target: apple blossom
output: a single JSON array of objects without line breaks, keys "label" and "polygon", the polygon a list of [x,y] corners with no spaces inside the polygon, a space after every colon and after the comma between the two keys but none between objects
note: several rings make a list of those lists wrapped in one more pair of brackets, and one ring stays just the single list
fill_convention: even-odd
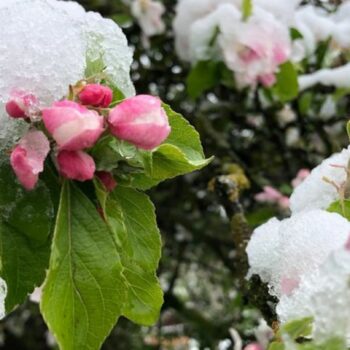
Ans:
[{"label": "apple blossom", "polygon": [[332,252],[341,247],[346,243],[350,230],[350,222],[338,214],[319,210],[314,210],[293,215],[291,218],[280,221],[274,218],[269,221],[255,230],[247,247],[247,251],[250,267],[249,276],[255,274],[259,275],[263,282],[268,283],[271,293],[279,297],[286,294],[291,294],[298,286],[302,276],[317,270]]},{"label": "apple blossom", "polygon": [[[224,61],[229,69],[234,72],[238,87],[253,86],[258,82],[268,87],[275,83],[275,75],[278,70],[279,65],[287,61],[291,54],[291,42],[287,25],[269,11],[272,7],[279,14],[284,6],[276,3],[273,7],[265,1],[260,1],[258,5],[254,3],[252,15],[245,21],[242,19],[241,2],[232,0],[220,1],[206,1],[184,0],[179,3],[177,10],[177,15],[174,21],[174,28],[176,36],[176,46],[178,54],[182,59],[190,61],[194,64],[199,61],[206,60]],[[296,8],[297,2],[293,1],[292,8]]]},{"label": "apple blossom", "polygon": [[72,101],[65,100],[65,101],[56,102],[49,108],[43,109],[43,121],[45,126],[59,146],[60,150],[76,151],[92,147],[96,142],[104,130],[103,125],[104,122],[103,117],[96,112],[88,109]]},{"label": "apple blossom", "polygon": [[113,97],[113,91],[109,87],[98,84],[87,84],[78,95],[80,102],[84,105],[90,105],[90,106],[106,108],[111,104]]},{"label": "apple blossom", "polygon": [[112,134],[121,139],[129,142],[140,148],[147,150],[153,149],[160,145],[168,136],[171,130],[167,116],[159,98],[148,95],[138,95],[138,96],[127,99],[122,102],[118,105],[110,112],[108,120]]},{"label": "apple blossom", "polygon": [[[327,209],[332,203],[340,198],[340,196],[335,185],[342,186],[347,177],[345,167],[347,167],[350,157],[350,147],[349,147],[323,161],[320,165],[313,169],[308,177],[298,186],[294,190],[290,198],[290,203],[291,211],[294,213],[316,209]],[[333,182],[334,185],[330,184],[329,181]]]},{"label": "apple blossom", "polygon": [[162,16],[165,11],[165,7],[162,3],[158,1],[148,0],[134,0],[131,5],[131,9],[133,16],[137,19],[142,31],[146,37],[150,37],[159,34],[163,33],[165,29],[165,25],[162,20]]},{"label": "apple blossom", "polygon": [[18,145],[12,151],[10,159],[11,165],[20,183],[28,190],[32,190],[35,186],[38,180],[39,174],[44,170],[44,162],[50,150],[50,144],[43,132],[35,130],[30,130],[20,141]]},{"label": "apple blossom", "polygon": [[7,112],[10,117],[15,118],[29,118],[31,112],[37,111],[39,107],[39,102],[35,95],[30,93],[18,90],[14,90],[5,106]]},{"label": "apple blossom", "polygon": [[239,87],[243,87],[249,85],[255,85],[258,81],[267,86],[272,86],[275,82],[275,74],[278,70],[279,65],[287,61],[291,53],[291,43],[288,28],[275,19],[272,15],[265,11],[257,8],[246,22],[237,22],[227,16],[221,20],[220,27],[221,34],[219,40],[225,62],[228,68],[234,72],[236,81]]},{"label": "apple blossom", "polygon": [[58,153],[57,158],[57,162],[60,174],[69,179],[81,181],[85,181],[90,180],[93,178],[95,171],[95,163],[92,157],[86,153],[82,151],[71,151],[63,150]]},{"label": "apple blossom", "polygon": [[313,336],[317,342],[321,342],[333,337],[349,337],[350,333],[350,324],[348,314],[350,303],[349,278],[350,274],[350,256],[349,251],[345,248],[339,246],[339,250],[332,252],[319,269],[309,274],[302,276],[300,286],[290,295],[285,295],[280,299],[276,310],[279,318],[282,323],[306,317],[313,317],[314,321],[313,330]]}]

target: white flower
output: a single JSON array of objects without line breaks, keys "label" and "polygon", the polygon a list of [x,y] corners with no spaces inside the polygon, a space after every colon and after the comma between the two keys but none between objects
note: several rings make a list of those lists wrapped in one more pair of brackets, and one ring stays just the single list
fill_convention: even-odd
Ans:
[{"label": "white flower", "polygon": [[131,9],[133,16],[137,19],[140,26],[145,36],[149,37],[163,33],[165,29],[165,25],[162,19],[162,15],[163,15],[165,11],[165,7],[162,3],[158,1],[148,0],[134,0],[131,5]]},{"label": "white flower", "polygon": [[266,86],[271,86],[275,81],[275,75],[279,65],[288,60],[291,50],[291,45],[288,28],[280,22],[275,19],[271,14],[259,8],[255,8],[253,14],[246,22],[240,21],[235,23],[234,19],[226,17],[222,23],[220,28],[222,34],[219,39],[226,65],[234,72],[238,86],[254,85],[259,81]]},{"label": "white flower", "polygon": [[[270,87],[275,81],[275,75],[279,65],[287,60],[291,52],[291,45],[288,27],[277,19],[273,15],[257,5],[253,7],[253,14],[244,22],[239,1],[187,0],[182,0],[177,9],[177,15],[174,21],[174,28],[176,36],[176,46],[179,56],[183,59],[195,63],[201,60],[209,60],[224,61],[229,69],[234,72],[238,87],[253,86],[258,82]],[[269,8],[266,2],[260,1],[263,7]]]},{"label": "white flower", "polygon": [[285,294],[290,294],[293,290],[297,288],[303,275],[307,275],[317,270],[322,263],[326,260],[330,253],[344,245],[348,237],[350,230],[350,223],[340,215],[320,210],[314,210],[293,215],[291,218],[280,221],[273,219],[255,230],[248,245],[247,250],[250,268],[249,275],[258,274],[261,278],[263,282],[268,283],[271,293],[279,297]]},{"label": "white flower", "polygon": [[339,186],[346,180],[346,170],[340,167],[347,167],[350,157],[350,147],[341,152],[333,155],[329,158],[325,160],[318,166],[312,170],[311,174],[307,177],[303,183],[296,187],[290,199],[290,206],[292,213],[296,213],[316,209],[327,209],[335,201],[339,199],[339,194],[334,186],[325,181],[325,177]]}]

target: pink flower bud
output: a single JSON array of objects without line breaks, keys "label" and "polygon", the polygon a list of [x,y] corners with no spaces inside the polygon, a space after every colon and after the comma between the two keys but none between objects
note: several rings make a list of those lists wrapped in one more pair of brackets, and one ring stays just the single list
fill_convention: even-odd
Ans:
[{"label": "pink flower bud", "polygon": [[103,127],[104,118],[96,112],[88,109],[74,102],[66,100],[54,103],[52,107],[43,110],[43,121],[45,126],[57,143],[60,150],[76,151],[92,147],[96,142],[104,130]]},{"label": "pink flower bud", "polygon": [[82,151],[68,151],[64,150],[60,151],[57,157],[58,168],[61,175],[69,179],[81,181],[85,181],[90,180],[93,178],[95,170],[95,163],[92,157],[86,153]]},{"label": "pink flower bud", "polygon": [[150,150],[160,145],[168,136],[171,130],[166,113],[162,107],[160,99],[149,95],[139,95],[125,100],[114,108],[110,113],[108,121],[109,120],[110,127],[112,134],[121,139],[130,142],[138,147],[146,150]]},{"label": "pink flower bud", "polygon": [[281,192],[274,188],[270,186],[266,186],[263,188],[263,192],[259,193],[255,195],[255,199],[257,202],[264,203],[277,204],[280,208],[284,210],[289,208],[290,201],[288,197],[283,195]]},{"label": "pink flower bud", "polygon": [[262,203],[276,203],[283,195],[276,189],[270,186],[264,186],[263,190],[264,191],[255,195],[255,200]]},{"label": "pink flower bud", "polygon": [[297,175],[292,181],[292,186],[295,188],[303,182],[310,174],[310,170],[308,169],[300,169],[297,174]]},{"label": "pink flower bud", "polygon": [[114,189],[117,185],[117,183],[110,172],[103,171],[99,171],[97,172],[96,173],[97,178],[98,177],[105,187],[108,192],[110,192],[114,190]]},{"label": "pink flower bud", "polygon": [[259,343],[255,342],[253,343],[251,343],[244,347],[244,350],[264,350],[262,346]]},{"label": "pink flower bud", "polygon": [[44,166],[44,162],[50,150],[50,145],[48,140],[42,131],[30,130],[20,141],[18,145],[12,151],[10,159],[11,165],[20,183],[28,190],[32,190],[35,186],[38,180],[38,176],[43,170]]},{"label": "pink flower bud", "polygon": [[6,110],[10,117],[15,118],[28,118],[31,110],[38,109],[39,103],[38,99],[32,94],[22,91],[13,91],[8,101],[5,106]]},{"label": "pink flower bud", "polygon": [[84,89],[80,92],[79,97],[80,100],[83,105],[90,105],[90,106],[106,108],[111,104],[113,97],[113,91],[108,87],[98,84],[87,84]]}]

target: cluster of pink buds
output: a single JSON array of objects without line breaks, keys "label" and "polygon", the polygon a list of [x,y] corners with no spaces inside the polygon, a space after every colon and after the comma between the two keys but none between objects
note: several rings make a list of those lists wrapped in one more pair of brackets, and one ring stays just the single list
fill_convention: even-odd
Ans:
[{"label": "cluster of pink buds", "polygon": [[[140,95],[126,99],[112,108],[107,108],[111,105],[113,98],[113,92],[109,87],[98,84],[79,84],[73,91],[77,90],[72,100],[64,100],[55,102],[51,107],[39,108],[38,99],[32,94],[21,92],[14,92],[5,107],[10,117],[27,119],[32,124],[28,132],[13,150],[10,158],[12,167],[22,185],[29,190],[33,189],[37,183],[39,174],[43,171],[45,160],[52,148],[59,173],[65,178],[80,181],[91,180],[96,174],[108,190],[112,190],[116,183],[111,173],[103,171],[96,172],[95,162],[89,151],[103,135],[110,133],[119,139],[129,142],[144,150],[152,150],[161,144],[168,136],[171,130],[166,113],[162,107],[160,99],[149,95]],[[38,118],[34,119],[30,116],[34,109]]]}]

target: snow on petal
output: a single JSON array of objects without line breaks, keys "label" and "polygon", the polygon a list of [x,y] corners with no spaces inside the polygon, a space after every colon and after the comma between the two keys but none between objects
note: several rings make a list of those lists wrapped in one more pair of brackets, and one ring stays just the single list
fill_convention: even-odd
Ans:
[{"label": "snow on petal", "polygon": [[294,213],[316,209],[327,209],[332,203],[340,198],[340,197],[335,186],[325,181],[326,179],[339,186],[346,180],[347,175],[345,169],[341,167],[347,167],[350,157],[350,147],[339,152],[333,155],[324,161],[318,166],[312,170],[310,175],[298,186],[294,190],[290,199],[290,205],[292,213]]}]

